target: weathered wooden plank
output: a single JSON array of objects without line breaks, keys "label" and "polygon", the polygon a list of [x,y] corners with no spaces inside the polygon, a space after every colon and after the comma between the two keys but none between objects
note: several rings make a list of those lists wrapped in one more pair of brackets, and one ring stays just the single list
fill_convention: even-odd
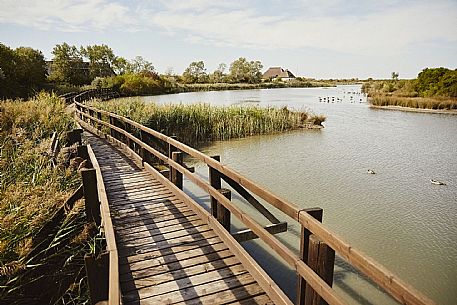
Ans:
[{"label": "weathered wooden plank", "polygon": [[[227,290],[220,291],[216,293],[199,297],[181,302],[175,303],[176,304],[184,305],[211,304],[232,304],[232,301],[242,300],[238,304],[252,305],[253,304],[273,304],[266,294],[262,290],[260,286],[256,283],[249,284]],[[257,299],[257,296],[263,292],[263,298],[260,300]],[[260,301],[262,303],[257,303]]]},{"label": "weathered wooden plank", "polygon": [[164,247],[178,246],[183,245],[202,240],[217,236],[212,230],[205,231],[207,232],[202,232],[196,236],[191,236],[187,235],[174,238],[167,241],[162,241],[154,243],[139,245],[140,246],[119,248],[118,251],[120,258],[133,255],[155,250]]},{"label": "weathered wooden plank", "polygon": [[112,217],[116,217],[117,220],[121,221],[126,218],[129,219],[133,217],[143,216],[147,216],[151,213],[158,211],[165,210],[180,212],[189,209],[183,209],[187,206],[179,201],[173,202],[167,201],[163,201],[159,203],[149,202],[145,201],[147,202],[140,204],[134,204],[123,209],[116,210],[111,213]]},{"label": "weathered wooden plank", "polygon": [[[126,234],[125,232],[120,232],[123,230],[127,230],[127,231],[133,228],[140,227],[142,227],[159,223],[159,222],[163,222],[178,218],[177,215],[169,215],[156,219],[147,218],[145,219],[132,219],[131,222],[121,223],[117,225],[114,219],[114,222],[116,229],[119,233]],[[184,218],[188,216],[192,216],[195,215],[194,211],[188,210],[190,211],[183,212],[182,215],[179,215],[179,218]]]},{"label": "weathered wooden plank", "polygon": [[188,267],[184,267],[174,270],[167,270],[161,274],[153,275],[147,274],[147,277],[126,281],[121,280],[123,293],[125,293],[143,288],[154,286],[169,282],[174,281],[188,277],[206,273],[212,271],[229,267],[233,266],[240,265],[240,262],[233,256],[230,257],[203,263],[199,262],[198,264]]},{"label": "weathered wooden plank", "polygon": [[150,251],[145,251],[142,253],[137,254],[133,254],[129,256],[124,257],[120,260],[120,264],[129,264],[143,261],[148,259],[170,254],[177,253],[184,251],[189,251],[200,248],[204,249],[205,247],[214,246],[222,242],[217,236],[213,236],[206,239],[202,239],[187,243],[177,244],[168,244],[157,248]]},{"label": "weathered wooden plank", "polygon": [[[255,304],[260,305],[274,305],[274,302],[269,298],[267,294],[263,292],[259,295],[253,296],[242,300],[238,299],[237,300],[233,302],[225,303],[225,305],[251,305]],[[245,286],[247,289],[247,287],[251,287],[251,285],[249,286]],[[252,286],[256,287],[253,285],[252,285]]]},{"label": "weathered wooden plank", "polygon": [[[140,300],[147,298],[155,299],[159,303],[159,301],[170,300],[173,302],[184,301],[225,289],[233,287],[238,287],[244,284],[254,282],[254,280],[250,274],[240,265],[236,265],[234,266],[189,277],[172,282],[168,282],[160,285],[139,289],[133,294],[129,293],[123,294],[123,301],[127,304],[133,301]],[[174,292],[171,296],[169,292]],[[162,299],[164,295],[166,299]]]},{"label": "weathered wooden plank", "polygon": [[204,225],[204,223],[198,220],[188,221],[185,217],[183,222],[175,222],[171,225],[163,226],[159,228],[155,227],[151,227],[150,229],[143,231],[138,231],[134,233],[130,232],[127,234],[119,234],[119,240],[124,242],[132,240],[151,237],[155,237],[156,235],[160,235],[186,229],[197,227]]},{"label": "weathered wooden plank", "polygon": [[140,238],[132,240],[127,241],[119,240],[118,245],[118,249],[122,249],[128,247],[134,247],[140,245],[152,243],[165,242],[168,240],[178,237],[184,236],[188,236],[190,238],[201,233],[206,232],[211,230],[206,224],[197,227],[193,227],[179,230],[174,232],[165,233],[160,235],[146,238]]},{"label": "weathered wooden plank", "polygon": [[120,278],[121,282],[137,281],[141,279],[147,279],[157,275],[161,275],[166,276],[166,274],[174,271],[197,266],[205,266],[205,264],[210,265],[217,261],[233,257],[235,263],[239,264],[240,263],[228,249],[210,252],[203,255],[200,253],[188,253],[182,252],[175,254],[167,255],[165,258],[159,257],[158,258],[139,262],[134,265],[135,270],[130,270],[129,265],[120,265]]}]

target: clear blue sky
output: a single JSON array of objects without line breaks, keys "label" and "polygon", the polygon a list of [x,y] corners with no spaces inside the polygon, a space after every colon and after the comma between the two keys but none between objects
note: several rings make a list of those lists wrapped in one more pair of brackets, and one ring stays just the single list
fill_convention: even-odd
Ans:
[{"label": "clear blue sky", "polygon": [[203,60],[210,73],[222,62],[228,65],[234,60],[241,56],[251,60],[261,60],[265,69],[271,66],[282,66],[301,76],[320,78],[389,78],[393,71],[399,72],[401,78],[414,78],[424,67],[440,67],[457,68],[457,0],[416,1],[404,0],[330,0],[326,1],[292,0],[287,1],[269,0],[224,1],[206,0],[168,0],[162,1],[112,0],[0,0],[0,42],[12,47],[29,46],[41,50],[49,60],[52,56],[52,47],[63,42],[76,45],[107,44],[114,50],[115,54],[130,59],[139,54],[152,63],[160,73],[172,68],[174,72],[181,73],[192,61]]}]

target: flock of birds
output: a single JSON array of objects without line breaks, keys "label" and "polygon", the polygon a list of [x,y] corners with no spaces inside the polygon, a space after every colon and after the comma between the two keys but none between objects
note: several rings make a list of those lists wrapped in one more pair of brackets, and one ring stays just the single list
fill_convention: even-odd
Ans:
[{"label": "flock of birds", "polygon": [[[365,93],[352,91],[346,91],[348,92],[343,92],[343,96],[342,98],[337,96],[318,96],[319,102],[328,103],[341,103],[346,100],[349,99],[350,104],[351,103],[362,103],[367,100],[366,99],[367,97]],[[346,95],[348,95],[348,98],[346,98]]]},{"label": "flock of birds", "polygon": [[[446,183],[444,183],[444,182],[433,179],[430,179],[431,184],[440,185],[446,185]],[[370,169],[368,169],[367,172],[369,174],[376,174],[376,172],[374,170]]]}]

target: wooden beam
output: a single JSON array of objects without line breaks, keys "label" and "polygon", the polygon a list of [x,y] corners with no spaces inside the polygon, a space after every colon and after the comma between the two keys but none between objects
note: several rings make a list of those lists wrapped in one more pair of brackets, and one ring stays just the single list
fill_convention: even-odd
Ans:
[{"label": "wooden beam", "polygon": [[280,220],[277,218],[267,209],[254,197],[243,187],[238,183],[232,179],[223,174],[219,173],[219,174],[224,181],[225,181],[236,191],[245,199],[258,211],[270,221],[271,223],[276,224],[280,223]]},{"label": "wooden beam", "polygon": [[[259,237],[249,229],[244,229],[246,230],[241,230],[232,234],[233,237],[239,242],[243,242],[251,240],[256,239]],[[269,233],[274,234],[285,232],[287,231],[287,222],[279,222],[281,223],[267,225],[264,227]]]}]

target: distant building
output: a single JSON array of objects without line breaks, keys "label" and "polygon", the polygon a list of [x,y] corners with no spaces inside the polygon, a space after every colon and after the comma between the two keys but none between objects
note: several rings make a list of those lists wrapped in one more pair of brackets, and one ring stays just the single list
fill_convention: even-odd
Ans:
[{"label": "distant building", "polygon": [[287,81],[295,78],[294,74],[287,69],[284,69],[280,67],[271,67],[263,74],[262,79],[266,80],[270,80],[276,78],[280,78],[285,81]]}]

